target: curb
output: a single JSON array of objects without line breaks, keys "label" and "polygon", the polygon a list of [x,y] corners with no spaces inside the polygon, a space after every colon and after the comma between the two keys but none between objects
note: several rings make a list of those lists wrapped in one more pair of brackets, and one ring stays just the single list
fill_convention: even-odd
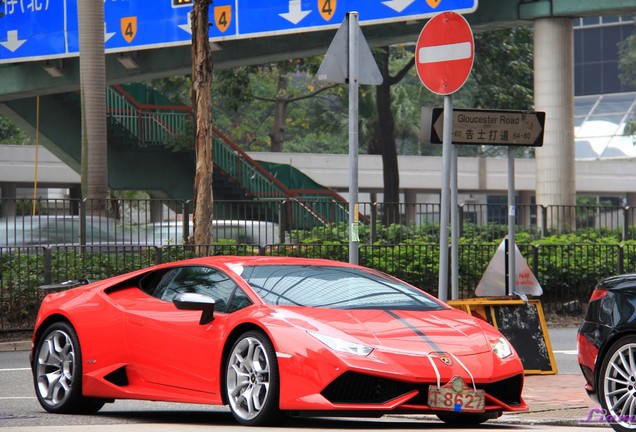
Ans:
[{"label": "curb", "polygon": [[31,351],[31,340],[21,340],[23,341],[0,342],[0,352],[24,351]]}]

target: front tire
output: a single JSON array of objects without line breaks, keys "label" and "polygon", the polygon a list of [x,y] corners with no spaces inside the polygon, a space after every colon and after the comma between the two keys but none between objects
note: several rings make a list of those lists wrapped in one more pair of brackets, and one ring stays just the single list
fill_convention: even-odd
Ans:
[{"label": "front tire", "polygon": [[63,413],[86,414],[98,412],[106,401],[100,399],[86,398],[82,396],[82,361],[80,347],[76,332],[68,323],[58,322],[48,326],[36,344],[32,368],[35,392],[40,405],[47,411],[53,413]]},{"label": "front tire", "polygon": [[600,404],[605,411],[607,417],[614,419],[609,425],[618,432],[636,431],[636,336],[624,336],[611,345],[604,358],[599,371],[598,391]]},{"label": "front tire", "polygon": [[281,413],[278,406],[279,402],[279,373],[275,350],[271,342],[262,331],[248,331],[240,336],[233,345],[229,353],[226,364],[225,390],[232,414],[239,423],[250,426],[272,425],[281,419]]}]

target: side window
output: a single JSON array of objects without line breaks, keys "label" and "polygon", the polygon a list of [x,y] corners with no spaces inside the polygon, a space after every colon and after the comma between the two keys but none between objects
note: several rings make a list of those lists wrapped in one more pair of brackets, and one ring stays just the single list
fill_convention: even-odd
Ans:
[{"label": "side window", "polygon": [[180,270],[181,269],[177,268],[166,271],[156,272],[145,277],[140,281],[140,286],[143,291],[150,295],[159,299],[162,299],[171,283]]},{"label": "side window", "polygon": [[187,292],[203,294],[215,299],[215,311],[222,312],[231,312],[252,304],[246,294],[238,288],[231,278],[221,271],[209,267],[195,266],[175,268],[165,273],[156,283],[153,290],[141,288],[158,299],[171,302],[177,294]]},{"label": "side window", "polygon": [[237,287],[231,299],[227,312],[229,313],[237,311],[248,306],[252,304],[252,302],[247,295],[242,289]]}]

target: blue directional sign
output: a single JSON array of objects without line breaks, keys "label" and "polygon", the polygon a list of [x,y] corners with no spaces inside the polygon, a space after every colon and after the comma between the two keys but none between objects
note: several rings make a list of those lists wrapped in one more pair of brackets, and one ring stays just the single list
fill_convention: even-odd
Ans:
[{"label": "blue directional sign", "polygon": [[4,15],[0,20],[0,62],[13,58],[34,58],[44,55],[50,57],[65,56],[68,51],[68,40],[66,32],[66,27],[68,19],[68,9],[65,1],[60,2],[55,0],[5,0],[3,11]]},{"label": "blue directional sign", "polygon": [[[78,56],[79,52],[79,35],[77,15],[77,2],[82,0],[6,0],[1,11],[5,14],[0,20],[0,63]],[[104,36],[106,52],[114,52],[190,44],[192,38],[190,16],[192,0],[104,0],[105,32]],[[210,39],[221,40],[229,38],[236,38],[236,7],[235,0],[216,0],[210,10],[211,27],[209,33]]]},{"label": "blue directional sign", "polygon": [[[404,21],[429,17],[439,12],[452,11],[463,13],[473,12],[477,7],[477,0],[215,0],[210,8],[210,40],[215,41],[293,33],[339,27],[347,12],[358,11],[360,25]],[[79,37],[77,11],[78,0],[5,0],[0,21],[0,63],[4,63],[79,56]],[[193,0],[104,0],[105,33],[104,38],[106,52],[116,52],[190,44],[192,39],[190,17]]]},{"label": "blue directional sign", "polygon": [[239,19],[240,31],[240,36],[250,36],[279,34],[339,27],[348,12],[357,11],[359,15],[359,25],[366,25],[419,19],[432,16],[440,12],[453,11],[460,13],[467,13],[474,12],[477,7],[477,0],[237,0],[237,7],[240,13]]}]

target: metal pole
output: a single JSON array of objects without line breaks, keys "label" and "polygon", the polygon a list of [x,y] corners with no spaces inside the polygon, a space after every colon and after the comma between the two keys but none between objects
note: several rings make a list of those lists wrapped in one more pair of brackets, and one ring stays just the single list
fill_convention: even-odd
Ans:
[{"label": "metal pole", "polygon": [[458,251],[459,237],[458,190],[458,160],[457,158],[458,150],[456,145],[451,145],[451,179],[450,177],[451,189],[450,209],[451,217],[451,299],[456,301],[459,297],[459,272],[458,267],[459,255]]},{"label": "metal pole", "polygon": [[442,185],[440,203],[440,246],[439,271],[438,298],[444,302],[448,300],[448,271],[449,249],[449,235],[448,231],[449,213],[449,201],[451,161],[453,106],[452,94],[444,97],[444,112],[443,141],[443,158]]},{"label": "metal pole", "polygon": [[348,52],[349,72],[348,76],[349,80],[349,169],[350,173],[349,194],[349,222],[350,226],[349,245],[349,262],[353,264],[358,264],[358,246],[359,242],[358,227],[358,112],[358,12],[348,12],[349,26],[349,47]]},{"label": "metal pole", "polygon": [[505,295],[511,295],[515,290],[516,277],[515,260],[516,256],[515,233],[515,218],[516,214],[515,193],[515,168],[514,147],[510,146],[508,149],[508,248],[508,267],[509,271],[508,278],[508,291]]}]

